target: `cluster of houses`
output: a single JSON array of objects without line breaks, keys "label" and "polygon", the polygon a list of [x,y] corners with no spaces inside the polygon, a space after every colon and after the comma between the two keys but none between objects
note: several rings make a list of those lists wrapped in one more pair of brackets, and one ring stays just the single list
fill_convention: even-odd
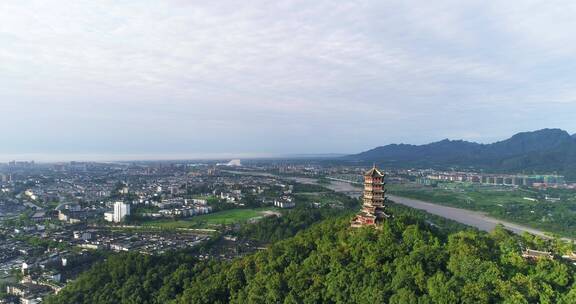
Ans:
[{"label": "cluster of houses", "polygon": [[294,208],[296,205],[294,198],[292,195],[293,191],[293,187],[294,186],[290,185],[281,184],[282,189],[282,194],[279,198],[275,199],[274,198],[273,204],[274,206],[279,208],[286,209]]},{"label": "cluster of houses", "polygon": [[284,196],[282,197],[274,200],[274,206],[279,208],[286,209],[290,208],[294,208],[296,204],[295,203],[292,197],[288,196]]},{"label": "cluster of houses", "polygon": [[168,250],[182,249],[192,247],[210,238],[209,236],[191,233],[174,233],[167,235],[157,233],[145,232],[141,233],[135,232],[117,232],[112,234],[105,230],[92,229],[87,231],[81,231],[75,232],[76,246],[86,249],[98,250],[109,250],[118,252],[135,251],[145,254],[157,254],[162,253]]},{"label": "cluster of houses", "polygon": [[522,175],[500,174],[482,174],[467,172],[444,172],[434,171],[425,174],[417,180],[421,183],[429,183],[433,181],[460,182],[469,182],[490,185],[503,185],[516,186],[539,187],[567,187],[564,176],[556,175]]},{"label": "cluster of houses", "polygon": [[210,205],[209,207],[206,199],[188,199],[177,198],[173,199],[170,199],[159,202],[154,201],[150,202],[143,202],[146,204],[159,208],[159,210],[155,212],[151,212],[143,213],[142,216],[147,217],[151,217],[155,218],[162,217],[169,217],[173,218],[178,217],[189,217],[193,216],[206,214],[211,213],[213,208]]},{"label": "cluster of houses", "polygon": [[18,303],[23,303],[32,304],[41,303],[43,297],[49,294],[57,293],[65,286],[62,271],[65,271],[68,266],[68,262],[69,252],[65,251],[60,252],[54,251],[45,257],[36,259],[30,258],[22,262],[20,267],[21,279],[16,283],[9,283],[6,287],[6,294],[13,300]]},{"label": "cluster of houses", "polygon": [[181,208],[167,209],[160,210],[156,213],[149,214],[153,217],[189,217],[197,215],[207,214],[212,211],[212,207],[206,206],[185,206]]}]

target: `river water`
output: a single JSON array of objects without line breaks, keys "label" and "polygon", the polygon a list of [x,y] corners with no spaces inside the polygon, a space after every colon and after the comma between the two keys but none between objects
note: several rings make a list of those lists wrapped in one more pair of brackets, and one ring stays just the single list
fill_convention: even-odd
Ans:
[{"label": "river water", "polygon": [[[496,225],[501,224],[507,229],[517,234],[521,234],[526,232],[543,237],[549,236],[543,231],[518,224],[505,221],[488,216],[484,213],[475,211],[446,206],[409,198],[392,195],[387,195],[388,198],[394,202],[400,204],[413,208],[423,210],[429,213],[453,220],[479,229],[485,231],[490,231],[494,229]],[[331,185],[321,185],[337,192],[344,192],[354,197],[358,197],[361,193],[361,188],[353,184],[341,181],[331,181]],[[310,178],[305,178],[295,177],[289,179],[302,183],[317,184],[317,180]],[[566,238],[562,239],[572,241],[572,239]]]},{"label": "river water", "polygon": [[[496,225],[501,224],[507,229],[515,233],[520,234],[526,232],[543,237],[549,236],[543,231],[518,224],[505,221],[488,216],[484,213],[475,211],[445,206],[415,199],[391,195],[387,195],[389,199],[396,203],[404,205],[413,208],[423,210],[429,213],[459,222],[479,229],[485,231],[490,231],[494,229]],[[362,190],[360,186],[342,181],[331,181],[331,183],[323,186],[337,192],[345,193],[352,197],[359,197]],[[318,184],[317,180],[313,178],[299,177],[283,177],[261,172],[255,175],[283,178],[305,184]],[[236,172],[228,171],[232,173],[247,174],[244,172]],[[572,241],[574,239],[564,238],[563,240]]]}]

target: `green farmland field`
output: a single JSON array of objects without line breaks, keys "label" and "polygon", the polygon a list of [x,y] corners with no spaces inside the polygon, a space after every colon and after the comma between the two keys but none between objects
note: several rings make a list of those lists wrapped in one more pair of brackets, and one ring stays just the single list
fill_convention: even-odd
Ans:
[{"label": "green farmland field", "polygon": [[257,208],[253,209],[232,209],[209,214],[196,216],[185,219],[179,219],[175,220],[169,219],[154,220],[143,223],[143,225],[165,228],[209,228],[218,225],[225,225],[244,222],[248,221],[249,219],[261,217],[267,211],[274,211],[274,208]]}]

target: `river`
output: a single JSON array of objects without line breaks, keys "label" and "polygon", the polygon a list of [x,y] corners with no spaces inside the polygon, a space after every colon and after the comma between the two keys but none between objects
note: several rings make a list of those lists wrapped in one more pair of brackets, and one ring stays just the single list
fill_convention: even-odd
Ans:
[{"label": "river", "polygon": [[[499,223],[507,229],[517,234],[521,234],[525,232],[548,238],[549,236],[543,231],[518,224],[505,221],[488,216],[484,213],[465,209],[450,207],[410,198],[396,196],[394,195],[387,195],[388,198],[394,202],[400,204],[413,208],[423,210],[429,213],[462,223],[479,229],[485,231],[492,231]],[[358,197],[361,193],[361,188],[357,185],[342,181],[331,181],[331,183],[322,186],[337,192],[345,193],[353,197]],[[314,184],[318,185],[317,179],[302,177],[283,177],[260,172],[255,175],[283,178],[305,184]],[[232,173],[248,174],[244,172],[236,172],[228,171]],[[573,239],[565,238],[561,239],[568,241],[573,241]]]},{"label": "river", "polygon": [[[549,236],[543,231],[518,224],[505,221],[488,216],[484,213],[465,209],[451,207],[432,203],[415,199],[390,195],[386,196],[394,202],[400,204],[413,208],[423,210],[429,213],[462,223],[479,229],[485,231],[492,231],[499,223],[507,229],[517,234],[521,234],[525,232],[548,238]],[[361,193],[361,187],[347,182],[339,181],[331,181],[331,185],[321,185],[337,192],[344,192],[354,197],[358,197]],[[295,177],[290,179],[302,183],[317,184],[316,179],[308,178]],[[562,238],[571,242],[574,239]]]},{"label": "river", "polygon": [[544,232],[536,229],[513,223],[490,217],[481,212],[474,211],[440,205],[414,199],[391,195],[387,197],[394,202],[400,204],[414,208],[424,210],[432,214],[438,215],[485,231],[490,231],[494,229],[496,225],[501,224],[507,229],[515,233],[520,234],[527,232],[544,237],[548,237]]}]

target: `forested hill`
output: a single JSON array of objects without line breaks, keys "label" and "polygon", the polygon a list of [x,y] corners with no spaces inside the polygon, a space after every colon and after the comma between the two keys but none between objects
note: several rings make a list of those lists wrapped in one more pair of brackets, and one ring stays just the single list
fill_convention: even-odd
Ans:
[{"label": "forested hill", "polygon": [[400,216],[385,223],[382,230],[349,228],[349,216],[327,220],[290,238],[276,243],[264,251],[230,262],[198,261],[184,254],[174,254],[160,257],[144,256],[132,253],[117,255],[90,270],[55,296],[47,300],[48,304],[61,303],[501,303],[576,303],[575,268],[559,259],[528,262],[522,258],[520,246],[560,251],[560,244],[546,244],[540,240],[513,235],[500,228],[489,234],[473,231],[461,231],[442,238],[423,222],[410,217]]},{"label": "forested hill", "polygon": [[545,129],[536,131],[519,133],[506,140],[490,144],[481,144],[459,140],[444,140],[424,145],[393,144],[379,147],[357,154],[344,157],[345,160],[364,162],[377,162],[384,165],[413,166],[453,166],[487,168],[486,169],[523,172],[539,171],[546,172],[557,171],[573,177],[576,166],[576,137],[572,136],[565,131],[558,129]]}]

